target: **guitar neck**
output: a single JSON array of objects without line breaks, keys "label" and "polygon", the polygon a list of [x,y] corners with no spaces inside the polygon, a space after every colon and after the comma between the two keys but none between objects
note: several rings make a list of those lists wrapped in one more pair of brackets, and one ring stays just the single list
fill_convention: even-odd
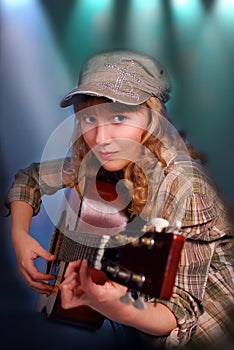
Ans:
[{"label": "guitar neck", "polygon": [[[78,260],[83,259],[87,259],[89,266],[93,267],[96,269],[101,269],[101,263],[104,253],[110,239],[110,236],[104,235],[98,235],[79,233],[79,235],[76,233],[70,232],[70,234],[63,235],[63,241],[62,241],[58,255],[58,260],[69,262]],[[74,234],[76,234],[76,238],[74,241]]]},{"label": "guitar neck", "polygon": [[180,257],[184,242],[184,237],[179,234],[168,233],[138,232],[133,233],[125,232],[116,236],[107,236],[93,235],[80,233],[76,241],[65,235],[60,248],[58,259],[67,262],[82,259],[86,259],[89,266],[97,270],[103,271],[107,276],[111,280],[126,286],[148,296],[163,299],[169,299],[172,293]]}]

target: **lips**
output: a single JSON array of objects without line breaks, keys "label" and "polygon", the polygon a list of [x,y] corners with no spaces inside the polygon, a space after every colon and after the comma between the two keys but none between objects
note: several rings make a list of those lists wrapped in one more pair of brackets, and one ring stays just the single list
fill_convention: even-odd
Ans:
[{"label": "lips", "polygon": [[98,152],[100,158],[104,160],[109,160],[113,158],[117,153],[118,152]]}]

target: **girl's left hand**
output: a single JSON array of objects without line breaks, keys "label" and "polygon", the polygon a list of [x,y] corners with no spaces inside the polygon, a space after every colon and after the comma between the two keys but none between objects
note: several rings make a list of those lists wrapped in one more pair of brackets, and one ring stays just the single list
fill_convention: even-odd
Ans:
[{"label": "girl's left hand", "polygon": [[61,294],[61,304],[64,309],[72,308],[83,305],[86,305],[92,308],[101,313],[105,313],[105,311],[122,296],[126,293],[127,288],[123,286],[106,279],[103,284],[99,284],[95,283],[92,274],[92,269],[88,267],[87,260],[81,260],[69,263],[65,274],[65,278],[63,282],[60,286]]}]

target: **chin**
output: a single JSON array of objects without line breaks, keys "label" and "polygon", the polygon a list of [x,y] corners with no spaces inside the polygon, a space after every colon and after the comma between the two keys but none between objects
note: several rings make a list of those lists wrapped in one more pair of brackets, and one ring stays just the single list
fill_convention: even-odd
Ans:
[{"label": "chin", "polygon": [[124,160],[115,160],[113,161],[109,161],[102,164],[102,167],[106,170],[112,172],[123,170],[127,165],[130,162],[128,162]]}]

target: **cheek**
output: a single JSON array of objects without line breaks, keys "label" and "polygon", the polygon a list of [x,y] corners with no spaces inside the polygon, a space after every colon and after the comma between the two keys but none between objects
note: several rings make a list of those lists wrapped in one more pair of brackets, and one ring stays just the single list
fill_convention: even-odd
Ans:
[{"label": "cheek", "polygon": [[144,131],[140,128],[134,128],[128,128],[128,130],[127,134],[122,133],[121,135],[121,139],[117,140],[121,150],[121,155],[122,157],[127,159],[130,161],[135,161],[137,156],[138,156],[142,149],[142,140]]},{"label": "cheek", "polygon": [[133,141],[140,143],[141,143],[142,139],[143,139],[143,135],[145,131],[144,129],[138,128],[132,127],[134,128],[129,128],[128,133],[127,131],[127,136],[126,138]]},{"label": "cheek", "polygon": [[92,148],[95,144],[95,138],[94,131],[92,130],[88,131],[87,131],[83,133],[82,133],[84,140],[89,147],[90,148]]}]

